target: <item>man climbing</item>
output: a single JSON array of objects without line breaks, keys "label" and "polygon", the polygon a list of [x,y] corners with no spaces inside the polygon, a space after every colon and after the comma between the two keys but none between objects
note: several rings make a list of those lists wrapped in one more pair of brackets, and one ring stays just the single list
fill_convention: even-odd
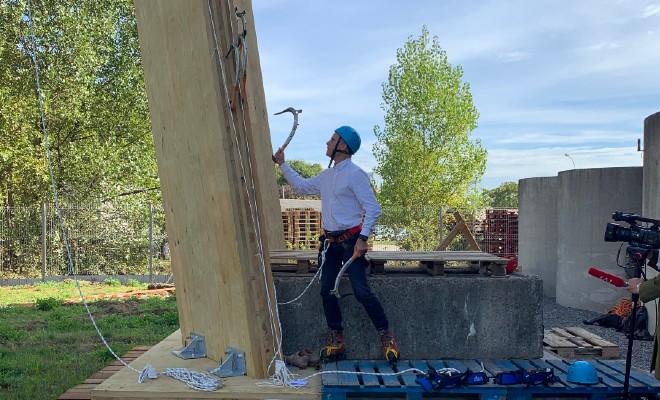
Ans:
[{"label": "man climbing", "polygon": [[302,179],[285,161],[283,150],[279,149],[274,156],[275,162],[279,165],[284,176],[296,192],[305,195],[321,195],[323,234],[320,238],[322,251],[321,272],[321,294],[325,316],[329,330],[329,342],[320,352],[321,358],[326,361],[345,358],[346,349],[342,329],[342,318],[337,296],[330,292],[334,289],[336,279],[342,266],[355,254],[357,258],[348,266],[347,271],[355,297],[363,306],[375,327],[382,343],[385,357],[391,363],[397,362],[400,356],[398,345],[392,334],[386,314],[379,300],[372,291],[368,283],[366,270],[368,263],[364,256],[367,251],[367,241],[381,213],[381,209],[372,190],[369,178],[363,170],[352,162],[351,157],[360,148],[361,140],[358,131],[348,126],[342,126],[336,129],[327,143],[326,155],[330,158],[329,167],[318,175],[308,179]]}]

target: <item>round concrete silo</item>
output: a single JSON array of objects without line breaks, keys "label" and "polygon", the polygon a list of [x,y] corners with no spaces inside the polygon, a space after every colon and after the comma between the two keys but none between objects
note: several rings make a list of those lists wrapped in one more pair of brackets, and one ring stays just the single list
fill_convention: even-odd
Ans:
[{"label": "round concrete silo", "polygon": [[[643,187],[643,203],[642,210],[643,216],[654,219],[660,219],[660,112],[649,116],[644,120]],[[657,313],[657,301],[655,302],[650,302],[646,304],[649,316],[649,324],[648,328],[651,335],[655,332]],[[659,274],[651,268],[647,268],[647,279],[651,279]]]},{"label": "round concrete silo", "polygon": [[557,197],[558,177],[537,177],[519,180],[518,194],[519,202],[518,231],[518,252],[519,264],[522,268],[523,273],[539,276],[543,283],[543,295],[549,297],[556,297],[557,256]]},{"label": "round concrete silo", "polygon": [[591,266],[612,274],[623,277],[623,269],[616,266],[616,256],[621,242],[604,242],[604,234],[607,223],[614,222],[611,217],[614,211],[640,213],[642,205],[642,167],[618,167],[616,168],[586,169],[572,170],[560,172],[558,176],[557,229],[557,255],[558,259],[556,293],[557,303],[565,306],[601,312],[613,307],[620,299],[629,297],[628,293],[586,273]]}]

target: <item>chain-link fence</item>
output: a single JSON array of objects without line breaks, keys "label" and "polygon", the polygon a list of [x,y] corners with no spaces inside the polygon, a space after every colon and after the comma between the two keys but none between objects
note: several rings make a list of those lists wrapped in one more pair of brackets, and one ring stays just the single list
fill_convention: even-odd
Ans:
[{"label": "chain-link fence", "polygon": [[[159,205],[113,202],[95,206],[65,207],[58,211],[53,205],[5,208],[0,211],[0,279],[34,279],[52,277],[70,276],[74,267],[76,275],[98,276],[137,275],[146,276],[169,275],[171,270],[163,207]],[[442,250],[474,250],[469,236],[472,236],[481,250],[496,255],[507,257],[517,254],[517,209],[490,209],[478,211],[435,209],[405,210],[384,207],[382,217],[374,231],[373,250],[403,251],[408,250],[435,250],[444,243]],[[306,231],[311,243],[316,244],[317,232],[320,228],[320,211],[313,228]],[[394,222],[400,213],[414,216],[413,222],[404,227]],[[65,237],[60,227],[60,214],[65,228]]]},{"label": "chain-link fence", "polygon": [[[169,274],[170,268],[169,254],[162,207],[146,204],[141,205],[117,203],[94,206],[64,207],[58,211],[54,206],[44,204],[38,207],[21,207],[3,208],[0,213],[0,278],[32,278],[71,275],[74,268],[76,275],[140,275]],[[60,215],[64,225],[64,235],[60,226]]]}]

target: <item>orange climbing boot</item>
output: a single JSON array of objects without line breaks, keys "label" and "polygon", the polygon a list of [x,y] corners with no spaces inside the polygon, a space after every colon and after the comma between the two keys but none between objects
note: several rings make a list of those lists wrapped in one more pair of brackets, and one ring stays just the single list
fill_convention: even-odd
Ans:
[{"label": "orange climbing boot", "polygon": [[329,330],[329,340],[327,345],[321,349],[320,354],[320,359],[324,362],[329,361],[340,360],[345,358],[346,351],[346,347],[343,336],[342,332],[333,330]]},{"label": "orange climbing boot", "polygon": [[391,363],[396,363],[400,357],[400,353],[398,345],[390,329],[386,330],[381,330],[377,332],[382,343],[384,354],[386,360]]}]

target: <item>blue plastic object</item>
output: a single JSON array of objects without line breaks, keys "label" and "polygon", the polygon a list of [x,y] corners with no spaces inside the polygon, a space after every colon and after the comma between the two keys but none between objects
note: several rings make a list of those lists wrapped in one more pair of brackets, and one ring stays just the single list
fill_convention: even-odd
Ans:
[{"label": "blue plastic object", "polygon": [[569,368],[567,372],[567,381],[572,383],[590,385],[599,383],[598,374],[594,366],[586,361],[575,361]]},{"label": "blue plastic object", "polygon": [[361,140],[360,136],[357,131],[353,128],[349,126],[341,126],[334,131],[342,138],[349,148],[351,152],[351,154],[355,154],[359,149],[361,144]]}]

